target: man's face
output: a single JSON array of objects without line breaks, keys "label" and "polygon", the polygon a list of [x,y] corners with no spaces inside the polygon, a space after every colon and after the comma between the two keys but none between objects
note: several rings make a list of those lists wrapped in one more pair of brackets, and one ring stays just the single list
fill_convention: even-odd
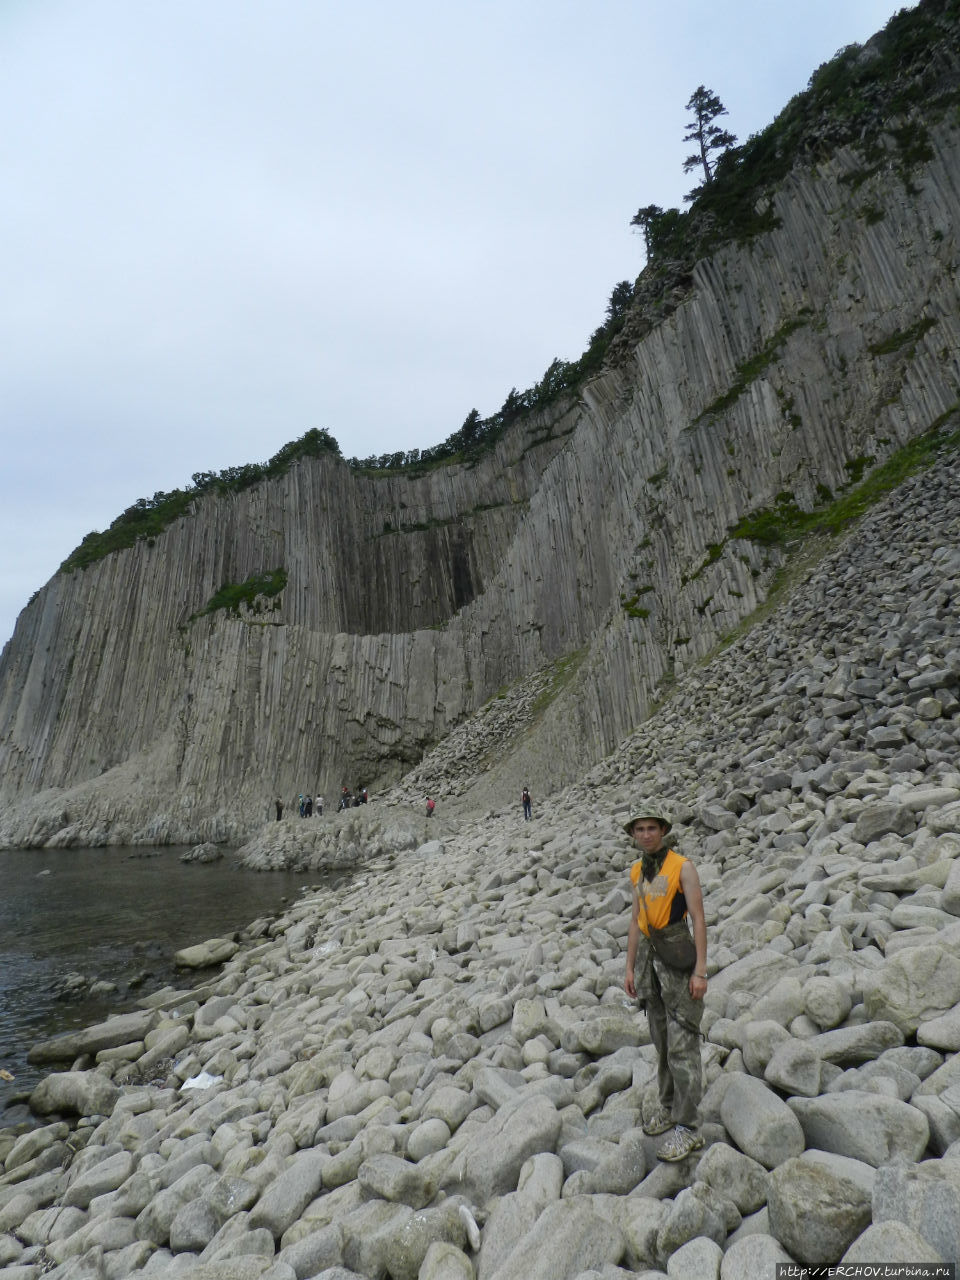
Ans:
[{"label": "man's face", "polygon": [[654,818],[640,818],[633,824],[632,835],[635,842],[644,852],[655,853],[660,849],[664,835],[663,826]]}]

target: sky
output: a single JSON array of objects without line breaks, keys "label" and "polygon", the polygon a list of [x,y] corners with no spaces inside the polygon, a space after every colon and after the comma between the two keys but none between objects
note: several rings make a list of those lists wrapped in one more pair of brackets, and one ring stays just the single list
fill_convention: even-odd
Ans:
[{"label": "sky", "polygon": [[89,531],[102,529],[138,498],[189,485],[193,473],[264,461],[313,426],[329,430],[347,457],[429,447],[457,430],[472,407],[485,416],[540,378],[554,357],[577,359],[603,317],[612,287],[643,267],[642,240],[628,223],[643,205],[680,206],[695,177],[682,173],[688,97],[701,83],[719,95],[729,113],[719,122],[743,140],[764,127],[838,48],[868,39],[900,6],[885,0],[806,0],[800,5],[757,0],[597,0],[259,0],[0,0],[0,645],[12,634],[17,613]]}]

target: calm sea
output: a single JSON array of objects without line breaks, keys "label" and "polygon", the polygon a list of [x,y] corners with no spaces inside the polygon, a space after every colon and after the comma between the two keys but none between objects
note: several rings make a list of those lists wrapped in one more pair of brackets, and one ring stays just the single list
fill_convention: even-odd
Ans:
[{"label": "calm sea", "polygon": [[[188,987],[202,980],[199,975],[173,969],[172,956],[177,949],[244,927],[260,916],[272,915],[297,898],[304,887],[322,882],[320,872],[255,872],[235,866],[229,855],[214,864],[185,864],[178,861],[183,849],[116,848],[45,851],[0,851],[0,1066],[15,1077],[12,1083],[0,1081],[0,1126],[27,1120],[29,1115],[16,1096],[32,1087],[44,1072],[28,1065],[25,1057],[32,1044],[55,1034],[99,1021],[115,1012],[133,1008],[138,997],[165,985]],[[68,972],[114,983],[119,993],[101,998],[65,1001],[56,997],[55,988]]]}]

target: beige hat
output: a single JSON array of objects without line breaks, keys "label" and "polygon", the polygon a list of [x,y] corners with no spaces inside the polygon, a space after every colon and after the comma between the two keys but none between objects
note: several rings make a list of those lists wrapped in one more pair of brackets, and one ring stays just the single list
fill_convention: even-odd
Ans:
[{"label": "beige hat", "polygon": [[622,828],[627,835],[632,837],[632,829],[635,823],[643,818],[652,818],[661,824],[665,834],[671,830],[672,822],[668,813],[661,804],[651,803],[645,807],[638,807]]}]

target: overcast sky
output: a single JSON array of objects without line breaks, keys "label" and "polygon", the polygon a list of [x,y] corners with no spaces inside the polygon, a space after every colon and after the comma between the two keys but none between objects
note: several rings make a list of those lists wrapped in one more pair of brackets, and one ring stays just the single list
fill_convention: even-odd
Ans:
[{"label": "overcast sky", "polygon": [[489,415],[510,391],[536,382],[554,357],[578,358],[619,280],[635,278],[643,264],[641,241],[628,224],[641,204],[679,205],[694,180],[682,172],[687,99],[701,82],[719,94],[730,114],[721,122],[742,140],[765,126],[837,48],[869,38],[899,6],[887,0],[730,0],[597,0],[201,0],[0,0],[0,435],[0,643],[12,633],[16,614],[89,530],[104,528],[136,498],[189,484],[192,473],[264,460],[312,426],[327,428],[348,457],[434,445],[458,428],[471,407]]}]

